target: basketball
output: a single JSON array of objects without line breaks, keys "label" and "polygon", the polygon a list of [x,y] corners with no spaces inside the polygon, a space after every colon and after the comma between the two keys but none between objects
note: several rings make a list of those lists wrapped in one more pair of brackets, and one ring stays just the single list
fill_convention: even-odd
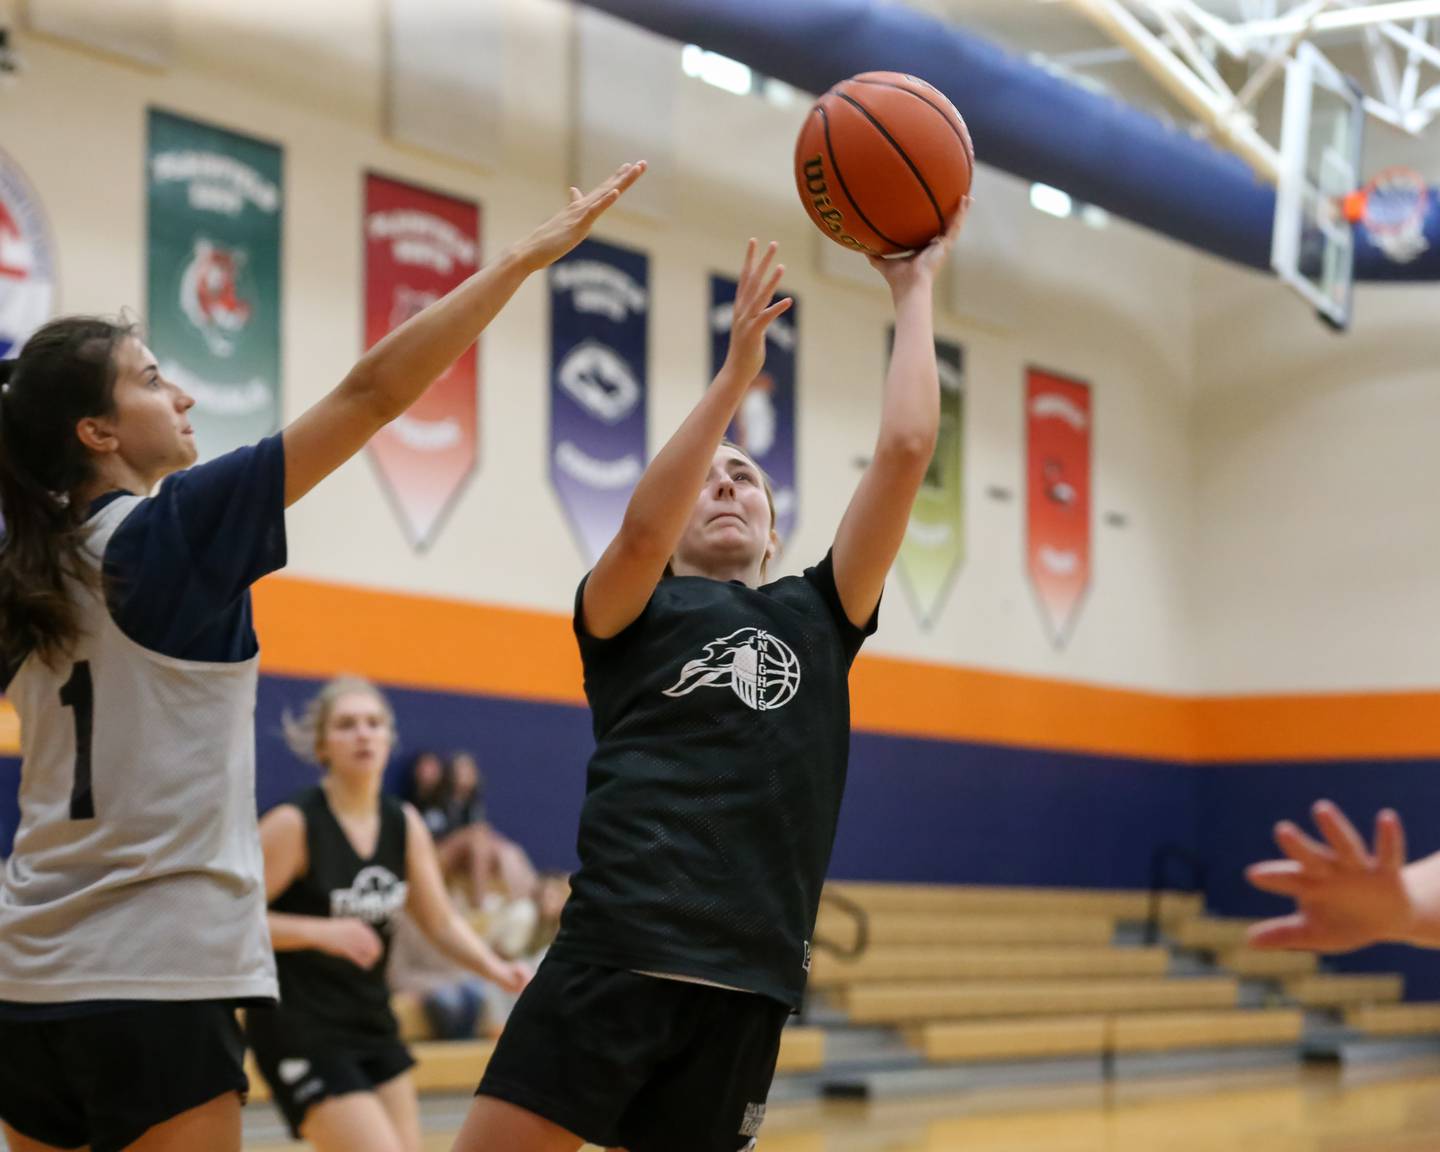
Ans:
[{"label": "basketball", "polygon": [[810,217],[825,234],[842,246],[878,257],[917,251],[945,231],[972,184],[974,148],[963,118],[941,91],[915,76],[893,72],[866,72],[839,83],[813,104],[796,142],[795,165],[797,188]]}]

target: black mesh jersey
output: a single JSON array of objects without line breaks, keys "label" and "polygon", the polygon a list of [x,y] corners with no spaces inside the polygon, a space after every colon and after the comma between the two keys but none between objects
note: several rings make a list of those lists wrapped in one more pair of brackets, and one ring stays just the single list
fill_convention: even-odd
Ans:
[{"label": "black mesh jersey", "polygon": [[862,630],[851,625],[840,605],[829,554],[818,566],[757,588],[698,577],[662,579],[640,617],[618,636],[603,641],[587,635],[582,624],[583,580],[576,596],[575,620],[597,747],[590,761],[578,843],[580,864],[552,953],[572,961],[699,978],[764,994],[797,1008],[808,972],[811,934],[832,846],[846,774],[849,742],[848,670],[875,619]]},{"label": "black mesh jersey", "polygon": [[316,1032],[353,1044],[394,1041],[399,1033],[390,1009],[386,973],[392,934],[406,902],[406,823],[403,803],[388,795],[380,797],[380,829],[373,855],[366,860],[358,855],[334,815],[323,790],[317,787],[291,801],[305,816],[308,869],[269,905],[272,911],[306,916],[361,919],[371,925],[386,943],[383,958],[368,971],[337,956],[315,950],[282,951],[277,954],[280,1000],[279,1013],[304,1017],[304,1023]]}]

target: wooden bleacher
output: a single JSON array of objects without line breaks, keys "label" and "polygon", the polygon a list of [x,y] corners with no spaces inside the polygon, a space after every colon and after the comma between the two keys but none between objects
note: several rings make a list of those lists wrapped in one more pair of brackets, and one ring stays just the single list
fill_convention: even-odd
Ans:
[{"label": "wooden bleacher", "polygon": [[1172,1013],[1166,1012],[1118,1015],[1108,1021],[1107,1040],[1110,1050],[1118,1054],[1226,1047],[1297,1045],[1301,1037],[1305,1015],[1298,1009],[1272,1009]]},{"label": "wooden bleacher", "polygon": [[1076,1015],[1173,1009],[1235,1007],[1238,997],[1238,982],[1232,977],[1198,977],[1170,980],[1158,978],[1007,981],[877,983],[844,986],[838,998],[853,1024],[906,1024],[933,1020],[1014,1016]]},{"label": "wooden bleacher", "polygon": [[1318,974],[1300,977],[1284,982],[1285,993],[1299,1004],[1311,1008],[1345,1008],[1400,1001],[1403,996],[1403,977],[1398,974]]},{"label": "wooden bleacher", "polygon": [[[1145,921],[1150,913],[1150,897],[1147,892],[1131,890],[833,882],[826,889],[874,914],[915,913],[939,914],[1003,913],[1009,915],[1068,915],[1109,917],[1115,920]],[[1169,924],[1200,915],[1204,902],[1199,894],[1164,892],[1161,899],[1161,920]]]},{"label": "wooden bleacher", "polygon": [[1171,930],[1171,936],[1180,947],[1207,952],[1228,952],[1244,947],[1247,929],[1256,921],[1247,919],[1199,916],[1178,922]]},{"label": "wooden bleacher", "polygon": [[[870,939],[885,946],[928,944],[1014,944],[1107,946],[1114,939],[1116,923],[1114,917],[1082,914],[967,913],[960,915],[939,915],[923,912],[873,912],[869,914]],[[854,935],[854,923],[850,916],[823,905],[815,929],[817,938],[847,941]]]},{"label": "wooden bleacher", "polygon": [[1403,1004],[1379,1004],[1348,1008],[1344,1013],[1343,1019],[1348,1026],[1374,1037],[1403,1037],[1427,1035],[1440,1035],[1440,1003],[1407,1003]]},{"label": "wooden bleacher", "polygon": [[1095,976],[1164,976],[1170,959],[1167,949],[1070,946],[1052,947],[1030,946],[902,946],[874,945],[857,959],[848,961],[822,952],[814,958],[810,979],[812,987],[827,988],[863,982],[1048,978]]},{"label": "wooden bleacher", "polygon": [[1235,950],[1216,953],[1216,960],[1224,970],[1242,978],[1275,980],[1311,975],[1318,971],[1318,958],[1314,953],[1283,951],[1265,951],[1254,949],[1240,948]]},{"label": "wooden bleacher", "polygon": [[1295,1009],[1229,1010],[1206,1011],[1122,1013],[1104,1016],[1038,1017],[1033,1019],[935,1023],[921,1027],[915,1040],[928,1061],[938,1063],[969,1062],[1003,1062],[1110,1054],[1131,1054],[1247,1046],[1277,1046],[1298,1044],[1303,1026],[1303,1013]]}]

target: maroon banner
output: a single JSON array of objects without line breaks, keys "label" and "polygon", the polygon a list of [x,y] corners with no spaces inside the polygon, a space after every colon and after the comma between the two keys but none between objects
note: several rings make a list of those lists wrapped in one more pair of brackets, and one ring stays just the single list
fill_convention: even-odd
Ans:
[{"label": "maroon banner", "polygon": [[[365,347],[370,348],[394,328],[468,278],[479,267],[479,206],[369,173],[365,190]],[[405,413],[372,439],[368,450],[413,547],[422,551],[434,541],[444,518],[475,469],[478,455],[478,349],[474,345]]]},{"label": "maroon banner", "polygon": [[1031,368],[1028,373],[1026,396],[1027,455],[1027,569],[1049,634],[1056,647],[1063,647],[1074,627],[1091,578],[1091,398],[1089,385]]}]

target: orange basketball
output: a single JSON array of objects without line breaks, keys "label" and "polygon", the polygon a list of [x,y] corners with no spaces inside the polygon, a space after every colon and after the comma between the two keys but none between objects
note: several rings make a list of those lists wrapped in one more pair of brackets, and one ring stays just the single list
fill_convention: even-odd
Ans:
[{"label": "orange basketball", "polygon": [[795,157],[796,185],[809,215],[826,235],[845,247],[880,257],[918,250],[945,231],[971,186],[975,153],[967,127],[952,103],[937,89],[917,77],[895,72],[866,72],[839,83],[819,99],[811,109],[798,138]]}]

